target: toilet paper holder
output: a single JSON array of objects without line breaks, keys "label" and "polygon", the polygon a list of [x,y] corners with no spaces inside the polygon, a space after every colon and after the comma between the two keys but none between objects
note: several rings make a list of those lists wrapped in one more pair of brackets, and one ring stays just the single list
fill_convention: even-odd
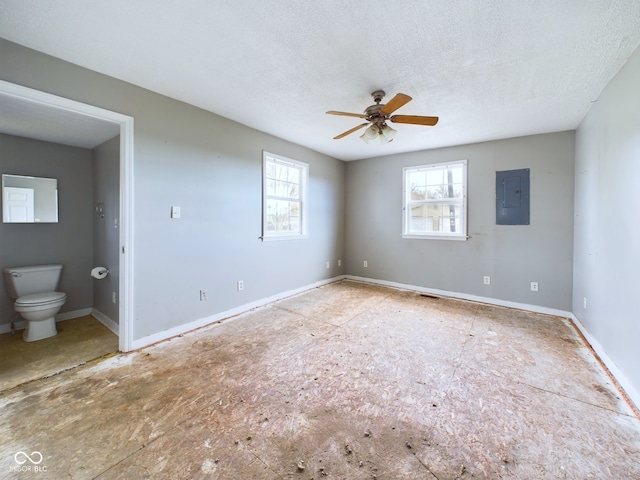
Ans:
[{"label": "toilet paper holder", "polygon": [[96,267],[91,270],[91,276],[94,278],[98,279],[102,279],[106,277],[110,272],[110,270],[105,267]]}]

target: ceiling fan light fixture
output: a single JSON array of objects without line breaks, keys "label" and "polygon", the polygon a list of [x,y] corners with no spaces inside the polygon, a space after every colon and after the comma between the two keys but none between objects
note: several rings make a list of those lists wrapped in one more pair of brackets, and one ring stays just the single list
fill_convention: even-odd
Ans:
[{"label": "ceiling fan light fixture", "polygon": [[381,130],[381,137],[385,138],[385,143],[387,143],[391,141],[395,136],[397,132],[396,130],[392,128],[385,124],[384,124]]},{"label": "ceiling fan light fixture", "polygon": [[370,143],[375,140],[380,144],[385,144],[391,142],[394,138],[396,134],[396,130],[388,126],[385,122],[389,121],[393,123],[410,124],[428,126],[435,126],[438,122],[438,117],[413,115],[391,115],[397,110],[413,99],[409,96],[401,93],[396,94],[390,101],[385,104],[380,103],[385,95],[384,91],[379,90],[372,93],[375,104],[366,108],[363,114],[359,114],[339,111],[326,111],[327,114],[362,118],[369,122],[362,124],[338,135],[332,138],[337,140],[347,136],[360,129],[367,127],[365,131],[359,138],[366,143]]},{"label": "ceiling fan light fixture", "polygon": [[388,143],[393,140],[396,133],[396,130],[390,127],[384,123],[381,125],[374,123],[368,127],[365,131],[359,138],[365,142],[365,143],[369,143],[377,140],[379,144],[384,144]]},{"label": "ceiling fan light fixture", "polygon": [[371,124],[364,132],[359,138],[365,142],[365,143],[369,143],[377,138],[379,134],[378,130],[374,124]]}]

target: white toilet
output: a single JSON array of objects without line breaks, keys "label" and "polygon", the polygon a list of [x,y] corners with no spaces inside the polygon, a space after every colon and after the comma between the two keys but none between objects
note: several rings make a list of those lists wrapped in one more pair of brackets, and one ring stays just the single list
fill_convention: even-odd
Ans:
[{"label": "white toilet", "polygon": [[23,339],[28,342],[44,339],[56,335],[55,315],[66,302],[66,293],[55,291],[59,281],[63,265],[36,265],[38,266],[10,267],[3,270],[5,283],[10,299],[15,300],[14,308],[26,321],[26,328],[23,334]]}]

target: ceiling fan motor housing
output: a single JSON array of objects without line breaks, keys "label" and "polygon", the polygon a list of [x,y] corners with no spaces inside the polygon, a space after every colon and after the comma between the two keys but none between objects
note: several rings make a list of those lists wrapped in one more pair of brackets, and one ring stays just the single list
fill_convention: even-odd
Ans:
[{"label": "ceiling fan motor housing", "polygon": [[376,103],[380,103],[384,97],[385,96],[385,92],[381,90],[379,90],[372,92],[371,95],[373,99]]},{"label": "ceiling fan motor housing", "polygon": [[365,117],[367,121],[374,122],[374,123],[378,122],[383,121],[388,117],[382,113],[381,110],[385,105],[377,104],[368,107],[364,112]]},{"label": "ceiling fan motor housing", "polygon": [[372,105],[365,109],[364,113],[366,120],[375,124],[381,125],[388,117],[388,116],[382,113],[381,110],[384,106],[384,104],[380,104],[385,95],[385,92],[381,90],[378,90],[371,93],[371,95],[376,104]]}]

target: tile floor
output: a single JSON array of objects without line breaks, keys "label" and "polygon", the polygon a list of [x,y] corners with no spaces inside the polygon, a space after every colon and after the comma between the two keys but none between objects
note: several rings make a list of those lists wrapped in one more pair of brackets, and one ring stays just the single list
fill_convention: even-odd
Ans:
[{"label": "tile floor", "polygon": [[[427,298],[416,293],[348,281],[327,285],[145,349],[93,363],[15,388],[0,395],[0,478],[159,479],[380,479],[640,479],[640,424],[566,319],[455,300]],[[44,471],[16,473],[16,452],[41,452]]]}]

